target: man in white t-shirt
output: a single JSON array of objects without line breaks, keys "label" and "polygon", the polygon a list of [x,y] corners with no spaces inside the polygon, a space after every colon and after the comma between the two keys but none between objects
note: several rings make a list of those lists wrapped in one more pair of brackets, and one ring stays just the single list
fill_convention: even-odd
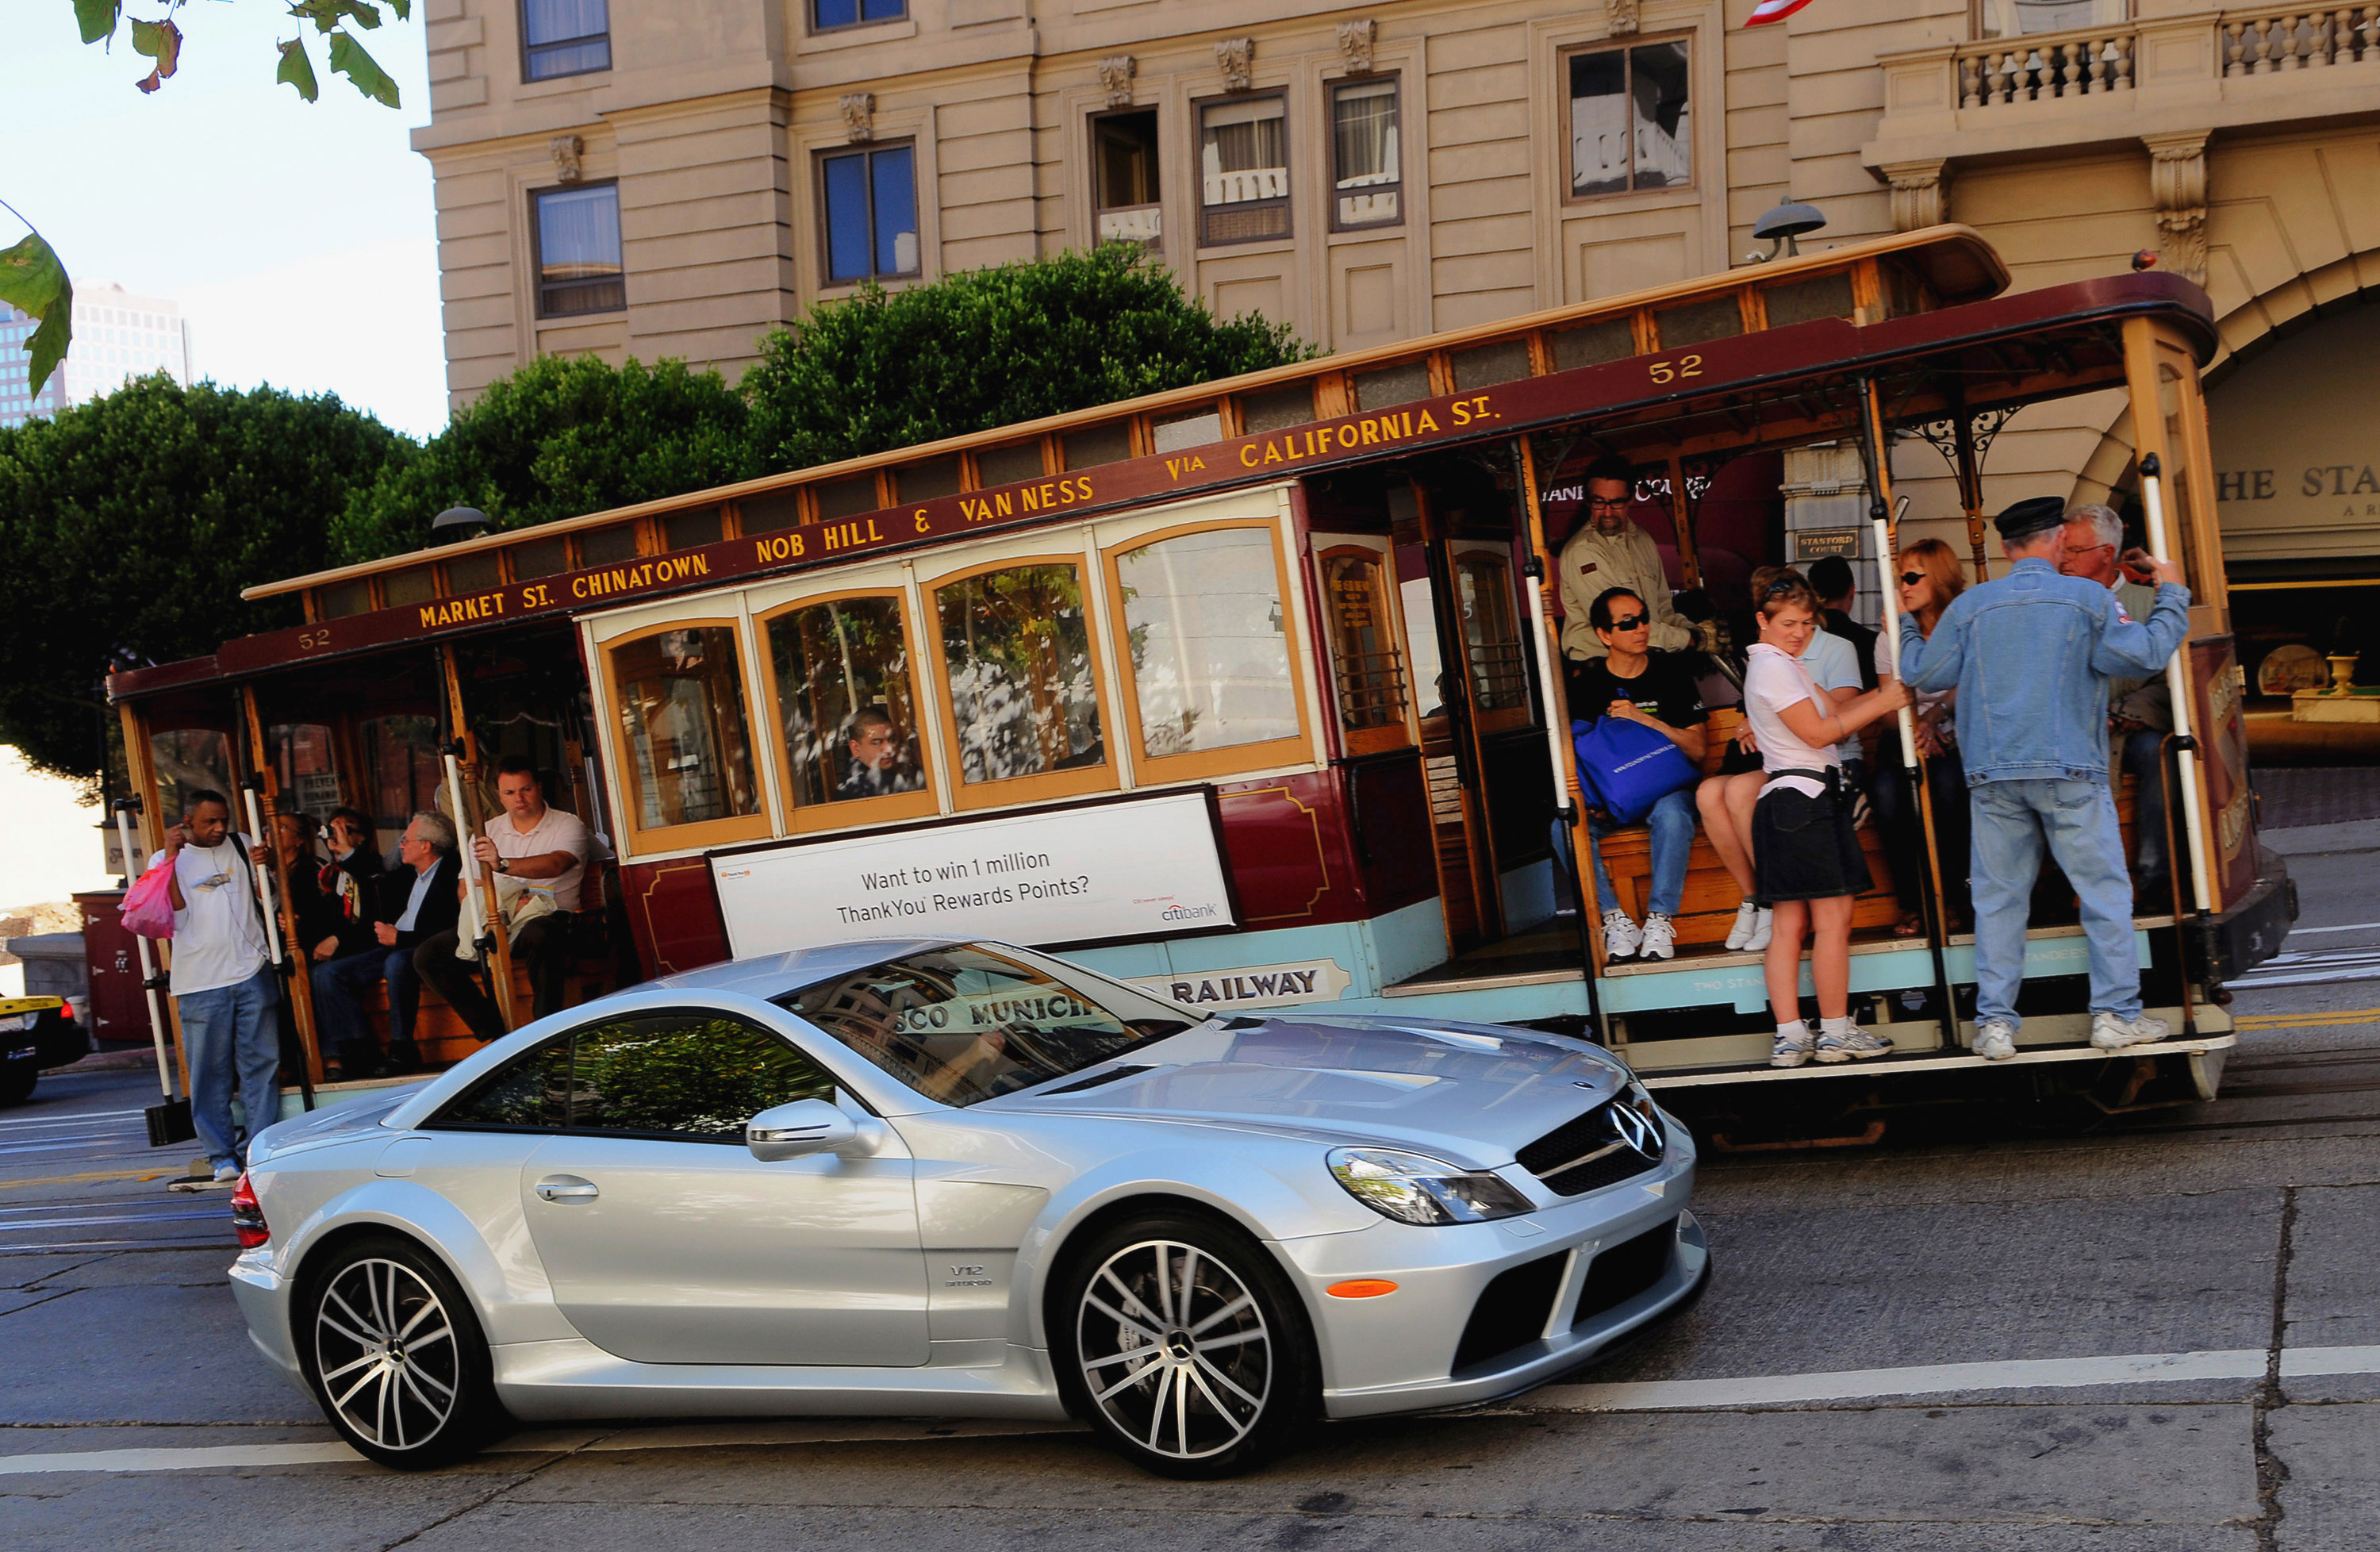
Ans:
[{"label": "man in white t-shirt", "polygon": [[[164,849],[150,856],[148,867],[171,861],[169,893],[175,915],[170,983],[188,1061],[193,1122],[212,1168],[212,1185],[230,1187],[240,1176],[248,1144],[279,1118],[279,989],[257,891],[257,869],[271,857],[251,838],[231,832],[228,802],[221,793],[200,788],[188,794],[183,821],[167,831]],[[245,1135],[236,1141],[230,1104],[236,1084],[247,1117]]]},{"label": "man in white t-shirt", "polygon": [[[498,795],[505,811],[485,822],[485,833],[470,843],[480,865],[552,896],[553,911],[528,920],[508,938],[512,958],[528,968],[534,997],[534,1016],[542,1017],[563,1006],[566,972],[573,959],[572,932],[592,840],[585,825],[573,814],[546,805],[535,766],[521,757],[505,757],[497,767]],[[474,981],[468,963],[456,958],[457,935],[450,930],[426,940],[416,952],[415,968],[421,979],[438,988],[480,1039],[492,1040],[506,1033],[499,1009]]]}]

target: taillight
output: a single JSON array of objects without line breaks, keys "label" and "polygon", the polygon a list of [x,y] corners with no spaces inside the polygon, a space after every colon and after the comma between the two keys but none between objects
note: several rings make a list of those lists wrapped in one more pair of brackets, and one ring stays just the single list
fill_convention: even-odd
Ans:
[{"label": "taillight", "polygon": [[243,1172],[231,1198],[232,1219],[239,1243],[244,1249],[261,1247],[269,1242],[271,1232],[247,1172]]}]

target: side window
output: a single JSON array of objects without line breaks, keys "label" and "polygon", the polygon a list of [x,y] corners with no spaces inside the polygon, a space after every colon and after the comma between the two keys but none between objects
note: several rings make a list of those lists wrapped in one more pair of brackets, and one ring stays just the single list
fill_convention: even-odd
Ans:
[{"label": "side window", "polygon": [[868,799],[913,794],[911,807],[923,814],[933,807],[919,733],[902,600],[889,593],[797,605],[766,619],[766,632],[789,799],[797,822],[845,824],[899,815],[875,806],[856,814],[835,806]]},{"label": "side window", "polygon": [[625,278],[617,185],[604,182],[532,193],[539,288],[539,315],[546,317],[618,310],[625,308]]},{"label": "side window", "polygon": [[902,144],[843,152],[819,158],[824,219],[821,224],[826,283],[830,285],[917,275],[921,270],[917,212],[914,146]]},{"label": "side window", "polygon": [[524,48],[524,79],[530,81],[611,68],[607,0],[522,0],[521,11]]},{"label": "side window", "polygon": [[1392,76],[1336,84],[1331,91],[1334,200],[1333,224],[1339,229],[1397,224],[1402,219],[1398,79]]},{"label": "side window", "polygon": [[1510,562],[1504,554],[1485,549],[1461,549],[1453,556],[1454,581],[1465,640],[1474,706],[1484,725],[1499,728],[1528,720],[1530,709],[1522,635],[1518,624]]},{"label": "side window", "polygon": [[1342,741],[1349,754],[1366,754],[1406,746],[1411,742],[1406,721],[1407,668],[1400,644],[1387,583],[1388,559],[1385,552],[1364,545],[1343,544],[1326,549],[1318,556]]},{"label": "side window", "polygon": [[1276,95],[1216,102],[1200,107],[1202,241],[1208,245],[1286,237],[1291,235],[1285,100]]},{"label": "side window", "polygon": [[503,1066],[443,1108],[430,1122],[430,1127],[502,1130],[559,1130],[568,1122],[571,1035],[565,1034],[550,1039]]},{"label": "side window", "polygon": [[1092,120],[1094,196],[1098,241],[1135,241],[1157,248],[1161,238],[1158,112],[1153,108],[1101,115]]},{"label": "side window", "polygon": [[1123,612],[1138,748],[1153,779],[1209,775],[1296,757],[1301,726],[1279,564],[1272,532],[1265,527],[1236,527],[1180,533],[1112,552],[1115,599]]},{"label": "side window", "polygon": [[[936,624],[947,686],[947,726],[960,781],[970,789],[1026,777],[1077,776],[1065,790],[1086,791],[1112,784],[1104,742],[1081,566],[1063,561],[1010,565],[942,583],[934,589]],[[978,795],[977,802],[1014,801],[1032,794],[1006,792]]]},{"label": "side window", "polygon": [[692,1140],[740,1142],[749,1117],[772,1107],[806,1098],[833,1098],[833,1079],[783,1038],[730,1015],[689,1012],[635,1016],[582,1027],[575,1032],[567,1129],[678,1136]]},{"label": "side window", "polygon": [[1688,42],[1682,39],[1624,47],[1586,50],[1564,56],[1570,120],[1570,194],[1572,199],[1685,186],[1692,182]]},{"label": "side window", "polygon": [[727,822],[731,830],[766,831],[748,737],[735,631],[727,624],[681,626],[611,646],[607,653],[628,774],[630,823],[639,831]]}]

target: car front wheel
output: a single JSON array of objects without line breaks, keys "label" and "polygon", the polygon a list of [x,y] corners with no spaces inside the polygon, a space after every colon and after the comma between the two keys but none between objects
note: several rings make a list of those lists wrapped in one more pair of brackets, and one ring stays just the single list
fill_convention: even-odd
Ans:
[{"label": "car front wheel", "polygon": [[325,1414],[353,1448],[382,1465],[411,1470],[442,1466],[472,1453],[497,1434],[505,1417],[493,1389],[489,1352],[478,1322],[462,1291],[442,1265],[412,1243],[392,1236],[372,1236],[340,1246],[330,1264],[306,1279],[296,1312],[298,1343],[305,1376]]},{"label": "car front wheel", "polygon": [[1074,1257],[1050,1320],[1061,1384],[1071,1410],[1093,1425],[1111,1447],[1151,1471],[1176,1477],[1213,1478],[1248,1469],[1269,1457],[1315,1408],[1317,1367],[1309,1325],[1291,1286],[1263,1248],[1239,1231],[1194,1217],[1165,1215],[1123,1222],[1099,1234]]}]

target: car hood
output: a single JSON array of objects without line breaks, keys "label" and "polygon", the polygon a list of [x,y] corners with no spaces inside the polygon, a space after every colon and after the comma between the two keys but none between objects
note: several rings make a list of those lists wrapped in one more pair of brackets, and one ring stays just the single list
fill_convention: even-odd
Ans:
[{"label": "car hood", "polygon": [[[1621,1063],[1582,1043],[1511,1028],[1415,1019],[1242,1018],[1200,1025],[1034,1091],[990,1101],[983,1110],[1232,1123],[1276,1134],[1291,1130],[1337,1144],[1379,1144],[1419,1148],[1473,1167],[1496,1167],[1512,1161],[1518,1149],[1609,1098],[1629,1080]],[[1101,1073],[1135,1066],[1147,1070],[1099,1084]]]}]

